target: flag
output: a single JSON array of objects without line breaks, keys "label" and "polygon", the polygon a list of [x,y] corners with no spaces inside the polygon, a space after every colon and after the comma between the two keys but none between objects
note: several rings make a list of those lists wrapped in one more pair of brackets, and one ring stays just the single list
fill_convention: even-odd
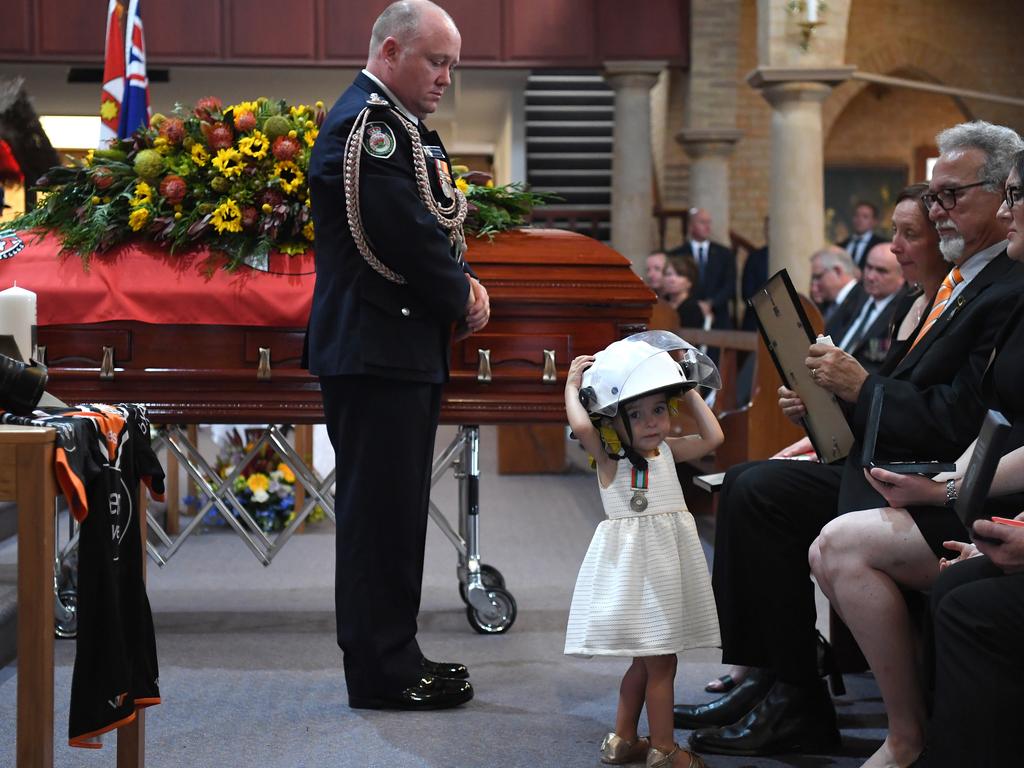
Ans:
[{"label": "flag", "polygon": [[125,25],[126,35],[124,49],[125,75],[125,85],[118,130],[118,138],[127,138],[139,128],[149,126],[149,100],[143,27],[139,12],[139,0],[130,0]]},{"label": "flag", "polygon": [[123,24],[124,6],[117,0],[109,0],[105,44],[105,57],[100,112],[101,121],[100,136],[100,148],[106,148],[112,140],[117,138],[121,115],[121,110],[124,87],[125,64],[124,47],[124,28]]}]

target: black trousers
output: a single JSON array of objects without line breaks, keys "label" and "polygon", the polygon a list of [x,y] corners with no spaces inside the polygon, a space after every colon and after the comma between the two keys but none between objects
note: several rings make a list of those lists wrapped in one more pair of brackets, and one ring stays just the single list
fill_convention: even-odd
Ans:
[{"label": "black trousers", "polygon": [[808,549],[824,525],[836,515],[843,467],[810,462],[777,460],[740,464],[727,472],[718,505],[712,578],[722,634],[724,663],[773,669],[783,681],[798,684],[813,682],[817,677],[814,591],[808,561]]},{"label": "black trousers", "polygon": [[977,768],[1017,765],[1021,763],[1020,727],[1024,719],[1024,573],[1005,574],[985,557],[977,557],[945,569],[933,588],[931,597],[935,643],[935,687],[932,717],[928,728],[927,747],[921,765],[933,768],[967,765]]},{"label": "black trousers", "polygon": [[419,679],[422,656],[416,638],[421,591],[433,450],[440,409],[441,385],[364,376],[321,377],[326,423],[336,454],[336,606],[338,643],[343,652],[348,693],[359,696],[386,696],[398,693]]}]

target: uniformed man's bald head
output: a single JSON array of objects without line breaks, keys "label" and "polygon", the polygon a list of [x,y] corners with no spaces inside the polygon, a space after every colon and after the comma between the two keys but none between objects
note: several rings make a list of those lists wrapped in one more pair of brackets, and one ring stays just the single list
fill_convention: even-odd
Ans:
[{"label": "uniformed man's bald head", "polygon": [[371,60],[380,53],[381,46],[387,38],[391,37],[404,44],[416,36],[425,10],[429,9],[433,13],[440,14],[455,29],[455,25],[450,15],[442,8],[429,0],[398,0],[387,7],[378,17],[372,28],[368,60]]},{"label": "uniformed man's bald head", "polygon": [[461,48],[461,37],[450,15],[440,7],[428,0],[401,0],[386,8],[374,25],[371,38],[370,52],[366,69],[386,86],[408,111],[420,118],[435,112],[444,92],[451,83],[453,71],[459,60]]}]

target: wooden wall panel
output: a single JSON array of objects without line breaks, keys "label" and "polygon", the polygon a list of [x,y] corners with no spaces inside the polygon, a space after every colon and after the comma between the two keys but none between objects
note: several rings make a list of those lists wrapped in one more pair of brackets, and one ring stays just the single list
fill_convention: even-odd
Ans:
[{"label": "wooden wall panel", "polygon": [[687,57],[689,32],[688,13],[688,3],[684,0],[645,0],[628,19],[628,33],[623,33],[627,25],[621,0],[596,0],[597,24],[597,48],[603,60],[618,59],[667,59],[674,63],[684,63]]},{"label": "wooden wall panel", "polygon": [[595,57],[595,24],[593,0],[506,0],[504,24],[507,59],[514,61],[530,62],[539,61],[574,63],[579,62],[591,62]]},{"label": "wooden wall panel", "polygon": [[[103,60],[106,21],[106,4],[97,2],[68,2],[64,0],[36,0],[36,14],[38,53],[44,57],[63,57],[84,60]],[[4,0],[5,11],[9,0]]]},{"label": "wooden wall panel", "polygon": [[314,61],[317,57],[315,0],[290,0],[286,3],[279,0],[226,0],[227,57],[248,61],[297,60]]},{"label": "wooden wall panel", "polygon": [[370,33],[374,22],[384,8],[390,4],[390,0],[369,0],[359,3],[353,3],[349,0],[320,0],[323,4],[321,29],[323,57],[329,60],[365,63],[367,56]]},{"label": "wooden wall panel", "polygon": [[462,37],[461,60],[482,62],[499,61],[503,58],[502,35],[502,0],[444,0],[444,7],[449,12],[459,28]]},{"label": "wooden wall panel", "polygon": [[146,4],[142,11],[148,61],[187,60],[217,60],[223,58],[222,20],[223,8],[222,0],[175,0],[175,2],[151,2]]},{"label": "wooden wall panel", "polygon": [[3,22],[0,26],[0,54],[26,56],[33,51],[33,41],[29,0],[3,0],[5,8],[2,12]]}]

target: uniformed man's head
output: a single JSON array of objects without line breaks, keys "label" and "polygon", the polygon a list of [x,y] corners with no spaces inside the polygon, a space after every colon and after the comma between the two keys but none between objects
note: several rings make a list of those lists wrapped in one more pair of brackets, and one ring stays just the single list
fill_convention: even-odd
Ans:
[{"label": "uniformed man's head", "polygon": [[450,15],[441,8],[428,0],[401,0],[388,6],[377,19],[372,30],[367,70],[382,81],[410,112],[421,118],[436,111],[439,102],[452,79],[452,72],[460,59],[461,37]]}]

